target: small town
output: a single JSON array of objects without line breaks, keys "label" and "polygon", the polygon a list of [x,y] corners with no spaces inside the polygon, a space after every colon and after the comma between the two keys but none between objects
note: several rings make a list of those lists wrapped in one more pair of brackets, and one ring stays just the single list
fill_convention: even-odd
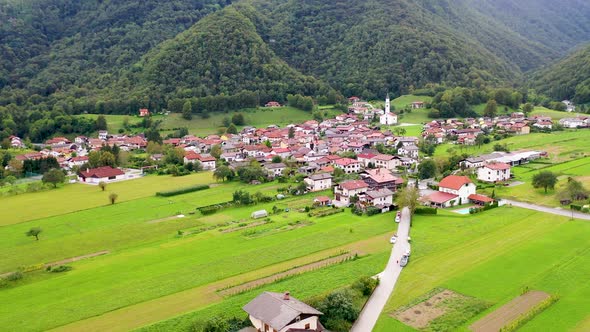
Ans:
[{"label": "small town", "polygon": [[0,1],[0,304],[0,331],[108,332],[319,332],[468,331],[473,332],[590,331],[590,241],[590,2],[571,0],[386,1],[154,0],[98,1],[48,0]]}]

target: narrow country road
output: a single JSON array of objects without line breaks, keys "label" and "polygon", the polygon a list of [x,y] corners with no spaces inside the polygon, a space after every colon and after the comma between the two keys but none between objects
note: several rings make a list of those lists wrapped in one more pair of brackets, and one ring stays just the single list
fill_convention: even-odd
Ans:
[{"label": "narrow country road", "polygon": [[[547,213],[557,215],[568,217],[572,218],[572,211],[568,209],[562,209],[554,208],[543,206],[527,203],[511,200],[503,199],[507,204],[511,204],[513,206]],[[590,216],[589,214],[573,211],[573,217],[577,219],[590,220]]]},{"label": "narrow country road", "polygon": [[410,220],[411,218],[409,209],[405,208],[402,211],[402,217],[398,227],[397,236],[397,240],[393,247],[391,255],[387,265],[384,271],[378,275],[380,279],[380,283],[371,296],[351,329],[352,332],[367,332],[372,331],[382,311],[394,288],[402,269],[398,263],[402,256],[410,246],[408,239],[410,227]]}]

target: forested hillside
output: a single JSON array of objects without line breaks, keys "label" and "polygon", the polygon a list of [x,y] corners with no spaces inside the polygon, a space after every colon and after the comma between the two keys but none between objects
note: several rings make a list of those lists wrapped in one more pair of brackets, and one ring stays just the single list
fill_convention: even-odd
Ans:
[{"label": "forested hillside", "polygon": [[93,89],[106,86],[117,76],[118,70],[134,63],[146,52],[163,41],[173,37],[191,26],[204,16],[219,9],[228,4],[230,0],[178,0],[168,1],[146,0],[115,0],[111,1],[91,0],[80,1],[66,0],[45,0],[7,1],[0,1],[0,67],[2,80],[0,85],[9,85],[15,88],[25,88],[27,94],[49,95],[57,91],[80,87],[79,95],[83,95],[88,88]]},{"label": "forested hillside", "polygon": [[[192,98],[209,98],[203,107],[218,110],[275,99],[283,100],[288,93],[336,96],[332,88],[345,95],[360,95],[366,98],[381,98],[388,92],[396,96],[435,83],[450,87],[510,86],[522,83],[523,73],[556,60],[590,37],[590,3],[582,0],[374,0],[308,1],[286,0],[234,0],[209,0],[140,1],[136,0],[26,0],[22,1],[0,0],[0,106],[9,106],[13,113],[18,109],[66,112],[133,113],[141,106],[159,110],[167,109],[172,100]],[[564,93],[551,92],[553,96],[571,95],[575,87],[568,87]]]},{"label": "forested hillside", "polygon": [[310,76],[305,76],[290,67],[273,53],[260,37],[250,19],[230,6],[205,18],[186,31],[157,47],[136,64],[124,79],[131,84],[133,90],[149,94],[155,92],[170,97],[200,97],[220,95],[230,96],[243,92],[249,92],[254,95],[255,104],[250,106],[257,106],[256,99],[263,103],[272,100],[284,101],[287,94],[320,95],[328,95],[329,87]]},{"label": "forested hillside", "polygon": [[534,74],[529,85],[540,92],[558,100],[570,99],[578,103],[590,103],[590,45],[570,55],[561,61],[539,71]]}]

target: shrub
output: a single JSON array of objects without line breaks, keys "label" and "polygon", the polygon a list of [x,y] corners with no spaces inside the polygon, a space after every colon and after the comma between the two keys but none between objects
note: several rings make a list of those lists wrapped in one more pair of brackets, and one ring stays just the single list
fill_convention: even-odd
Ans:
[{"label": "shrub", "polygon": [[72,268],[71,266],[63,265],[59,265],[61,266],[53,267],[48,267],[48,271],[53,273],[57,273],[66,272],[72,270]]},{"label": "shrub", "polygon": [[188,193],[193,192],[209,189],[209,185],[196,185],[194,186],[188,187],[167,191],[158,192],[157,191],[156,196],[165,197],[169,197]]},{"label": "shrub", "polygon": [[372,206],[367,208],[366,212],[368,216],[371,216],[382,213],[381,212],[381,210],[375,207]]},{"label": "shrub", "polygon": [[7,275],[5,278],[7,281],[14,282],[22,279],[24,275],[23,274],[21,271],[15,271],[17,272],[13,272]]},{"label": "shrub", "polygon": [[368,296],[372,294],[372,293],[379,283],[379,279],[374,279],[370,277],[366,276],[365,276],[356,281],[352,286],[352,288],[357,290],[363,294],[364,296]]},{"label": "shrub", "polygon": [[415,214],[424,215],[436,215],[438,210],[436,209],[438,208],[424,207],[417,207],[414,212]]},{"label": "shrub", "polygon": [[580,205],[572,204],[571,203],[570,208],[577,211],[581,211],[582,210],[582,206]]},{"label": "shrub", "polygon": [[334,209],[315,211],[317,212],[310,212],[308,215],[311,217],[318,217],[318,218],[327,216],[339,213],[344,212],[344,209],[342,208],[332,208]]}]

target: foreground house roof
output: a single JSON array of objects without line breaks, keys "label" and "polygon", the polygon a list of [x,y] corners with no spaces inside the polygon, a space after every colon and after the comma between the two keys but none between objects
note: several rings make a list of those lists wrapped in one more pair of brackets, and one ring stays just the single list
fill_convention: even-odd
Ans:
[{"label": "foreground house roof", "polygon": [[322,313],[314,308],[292,297],[280,293],[268,292],[264,292],[245,305],[243,308],[248,314],[268,324],[275,330],[280,331],[300,315],[322,315]]},{"label": "foreground house roof", "polygon": [[449,201],[458,197],[460,196],[454,194],[442,192],[435,192],[430,195],[427,198],[428,201],[439,204],[443,204]]}]

